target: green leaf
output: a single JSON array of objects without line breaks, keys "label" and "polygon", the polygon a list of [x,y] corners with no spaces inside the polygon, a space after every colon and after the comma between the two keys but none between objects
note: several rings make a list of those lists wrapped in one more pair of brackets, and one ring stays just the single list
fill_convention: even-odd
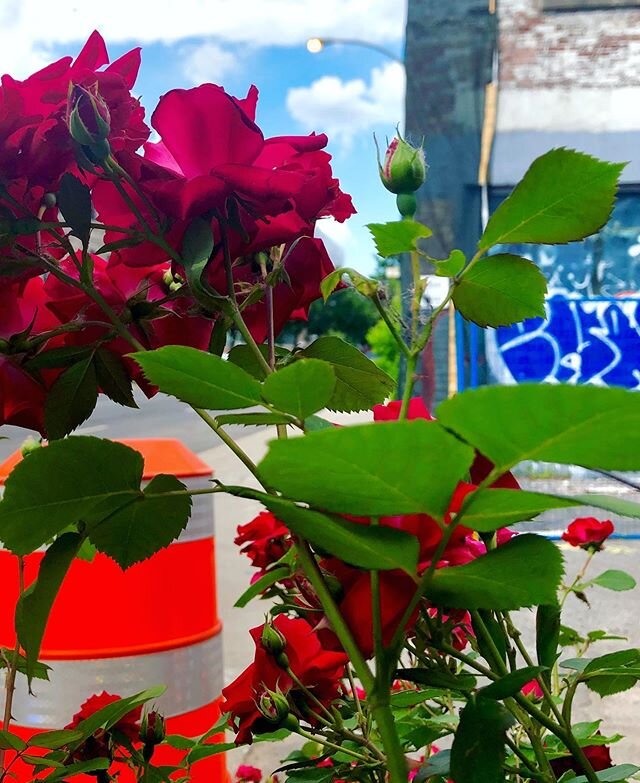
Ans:
[{"label": "green leaf", "polygon": [[374,405],[383,402],[394,391],[395,381],[360,352],[357,348],[334,336],[323,336],[296,355],[306,358],[320,359],[330,363],[336,376],[336,384],[333,394],[326,407],[333,411],[353,411],[368,410]]},{"label": "green leaf", "polygon": [[[597,772],[596,776],[601,783],[620,783],[628,780],[631,776],[640,771],[640,767],[632,764],[619,765]],[[587,777],[582,775],[571,779],[571,783],[588,783]]]},{"label": "green leaf", "polygon": [[414,779],[416,783],[423,783],[431,778],[436,777],[448,778],[450,774],[451,760],[451,750],[441,750],[430,757],[418,770]]},{"label": "green leaf", "polygon": [[98,388],[95,369],[93,362],[93,354],[85,359],[73,365],[60,376],[53,385],[47,396],[45,407],[45,427],[49,440],[63,438],[90,417],[96,405],[98,396]]},{"label": "green leaf", "polygon": [[459,726],[454,739],[451,751],[451,775],[457,783],[501,783],[506,779],[502,766],[505,759],[505,745],[506,733],[515,721],[505,707],[498,702],[490,699],[471,699],[461,712]]},{"label": "green leaf", "polygon": [[621,498],[589,493],[589,494],[574,496],[573,499],[582,505],[598,508],[612,512],[621,516],[625,516],[635,518],[640,518],[640,504]]},{"label": "green leaf", "polygon": [[591,580],[588,584],[594,584],[607,589],[615,591],[627,591],[636,588],[636,581],[631,575],[624,571],[612,569],[609,569]]},{"label": "green leaf", "polygon": [[467,320],[482,326],[498,327],[511,325],[529,318],[546,316],[544,304],[547,287],[546,278],[535,264],[521,257],[509,254],[500,254],[481,259],[462,276],[459,285],[454,288],[453,301],[456,308]]},{"label": "green leaf", "polygon": [[94,364],[97,383],[103,393],[113,401],[124,406],[134,408],[138,407],[134,399],[132,389],[132,381],[123,364],[121,359],[111,351],[106,349],[97,349],[94,358]]},{"label": "green leaf", "polygon": [[221,425],[227,425],[231,424],[247,426],[286,425],[294,424],[295,420],[290,416],[284,414],[268,412],[254,412],[250,413],[224,414],[216,416],[216,421]]},{"label": "green leaf", "polygon": [[415,668],[399,669],[395,671],[395,678],[412,682],[434,688],[451,690],[464,693],[473,690],[476,686],[476,678],[471,674],[464,672],[460,674],[456,674],[443,670],[420,667]]},{"label": "green leaf", "polygon": [[522,384],[515,386],[491,386],[464,392],[442,403],[437,410],[438,422],[473,445],[496,465],[495,475],[502,473],[525,459],[578,465],[588,468],[625,471],[640,470],[640,397],[633,392],[618,388],[533,384]]},{"label": "green leaf", "polygon": [[66,367],[74,364],[80,359],[85,358],[94,352],[94,345],[81,345],[79,346],[66,346],[41,352],[27,362],[25,366],[30,370],[51,369],[51,368]]},{"label": "green leaf", "polygon": [[494,550],[465,565],[437,569],[433,576],[427,597],[439,606],[470,609],[508,610],[555,602],[557,589],[563,572],[562,555],[554,544],[541,536],[526,534],[516,537]]},{"label": "green leaf", "polygon": [[544,671],[544,667],[540,666],[527,666],[512,672],[487,686],[480,689],[477,694],[478,697],[487,698],[498,700],[509,698],[519,693],[524,685],[528,683]]},{"label": "green leaf", "polygon": [[550,151],[535,160],[511,194],[498,208],[490,219],[478,245],[480,249],[486,249],[500,243],[533,243],[556,244],[580,240],[598,231],[608,220],[613,208],[618,179],[625,164],[611,164],[571,149],[559,148]]},{"label": "green leaf", "polygon": [[163,742],[166,744],[179,750],[189,750],[197,744],[196,740],[180,735],[167,735]]},{"label": "green leaf", "polygon": [[335,425],[325,419],[316,415],[313,415],[305,419],[304,424],[305,432],[314,432],[333,428]]},{"label": "green leaf", "polygon": [[81,544],[81,537],[75,533],[64,533],[48,549],[40,565],[37,579],[22,594],[16,606],[15,621],[17,636],[21,646],[25,651],[27,674],[30,683],[39,656],[41,644],[50,612],[61,585],[74,558]]},{"label": "green leaf", "polygon": [[412,575],[416,573],[419,547],[417,537],[391,527],[366,525],[306,509],[280,498],[253,490],[242,489],[238,492],[232,487],[228,489],[229,493],[258,500],[293,532],[307,539],[316,547],[338,557],[351,565],[365,569],[382,570],[403,570]]},{"label": "green leaf", "polygon": [[[88,535],[91,542],[98,550],[111,557],[124,569],[151,556],[177,538],[185,528],[189,519],[191,508],[191,497],[186,494],[186,487],[175,476],[162,474],[154,477],[145,488],[142,494],[138,496],[130,503],[88,529]],[[174,495],[175,492],[185,492],[183,495]]]},{"label": "green leaf", "polygon": [[237,366],[217,356],[186,346],[171,345],[152,351],[133,353],[132,357],[140,365],[147,379],[162,391],[196,407],[208,409],[229,409],[250,407],[261,403],[260,384],[243,370]]},{"label": "green leaf", "polygon": [[[233,347],[228,355],[228,361],[236,365],[241,368],[250,375],[259,380],[263,380],[266,376],[263,366],[259,363],[255,354],[250,346],[244,344],[240,344]],[[290,351],[280,346],[275,346],[275,353],[277,360],[282,360],[290,356]],[[269,347],[263,344],[258,346],[260,352],[267,362],[269,358]]]},{"label": "green leaf", "polygon": [[23,751],[27,747],[27,743],[20,737],[5,730],[0,730],[0,749],[7,750]]},{"label": "green leaf", "polygon": [[267,455],[258,466],[261,478],[288,497],[305,501],[318,508],[337,513],[378,516],[413,513],[426,513],[441,518],[445,513],[458,482],[466,473],[473,458],[473,451],[442,430],[436,422],[414,421],[380,422],[308,433],[305,437],[270,442]]},{"label": "green leaf", "polygon": [[325,407],[331,399],[336,383],[336,377],[329,363],[314,359],[303,359],[285,367],[268,376],[264,382],[262,392],[263,398],[280,410],[294,415],[298,420],[302,420]]},{"label": "green leaf", "polygon": [[64,218],[71,228],[71,233],[81,241],[84,248],[88,247],[91,231],[92,209],[91,195],[89,187],[72,174],[67,172],[61,177],[57,198],[57,206]]},{"label": "green leaf", "polygon": [[417,241],[421,238],[429,238],[433,232],[426,226],[416,221],[408,219],[380,224],[376,223],[366,224],[372,234],[378,255],[385,258],[412,251],[417,249]]},{"label": "green leaf", "polygon": [[[552,669],[558,657],[558,647],[560,643],[561,623],[561,607],[555,602],[550,604],[543,604],[538,606],[536,614],[536,651],[538,663],[547,670]],[[547,679],[547,672],[542,675]]]},{"label": "green leaf", "polygon": [[28,554],[47,542],[70,525],[83,521],[98,521],[141,494],[140,489],[143,467],[143,457],[136,451],[122,444],[87,436],[77,436],[52,443],[33,452],[16,465],[6,480],[4,493],[0,506],[0,540],[16,554]]},{"label": "green leaf", "polygon": [[223,743],[215,743],[195,746],[189,753],[186,760],[186,764],[194,764],[197,762],[215,755],[229,751],[239,747],[233,742],[227,742]]},{"label": "green leaf", "polygon": [[40,779],[44,781],[54,781],[63,780],[69,777],[83,773],[87,773],[99,770],[107,770],[111,765],[111,760],[107,758],[97,758],[86,761],[76,762],[57,769],[46,777]]},{"label": "green leaf", "polygon": [[464,268],[466,261],[465,254],[460,250],[454,248],[447,259],[439,260],[434,260],[435,266],[435,272],[436,276],[445,277],[456,277]]},{"label": "green leaf", "polygon": [[[31,665],[31,678],[38,679],[49,681],[49,674],[51,667],[38,660]],[[13,661],[15,655],[15,651],[4,647],[0,661],[0,669],[7,669],[7,661]],[[17,671],[23,674],[27,675],[27,659],[22,655],[18,653],[16,661],[16,667]]]},{"label": "green leaf", "polygon": [[37,733],[26,741],[28,746],[44,748],[54,750],[58,749],[70,743],[82,740],[83,736],[82,732],[74,729],[64,729]]},{"label": "green leaf", "polygon": [[323,279],[320,284],[320,289],[324,302],[328,301],[329,296],[334,292],[336,288],[340,283],[344,272],[342,268],[335,269],[325,277]]},{"label": "green leaf", "polygon": [[113,726],[133,709],[148,702],[160,697],[166,690],[166,686],[155,686],[145,690],[111,703],[100,709],[78,724],[74,729],[82,733],[82,740],[85,740],[101,728],[107,730]]},{"label": "green leaf", "polygon": [[240,608],[245,607],[251,600],[259,595],[265,590],[277,582],[290,576],[292,570],[284,568],[276,568],[268,572],[249,586],[236,601],[234,606]]},{"label": "green leaf", "polygon": [[602,696],[612,695],[633,688],[640,678],[640,649],[629,649],[603,655],[589,661],[581,671],[580,678],[585,681],[588,688]]},{"label": "green leaf", "polygon": [[220,309],[221,301],[203,278],[204,273],[214,249],[214,240],[211,220],[203,217],[197,217],[190,224],[185,233],[181,250],[181,254],[183,265],[189,286],[200,303],[210,309]]},{"label": "green leaf", "polygon": [[464,511],[464,526],[482,532],[492,532],[498,529],[515,523],[532,519],[539,514],[551,509],[572,507],[581,504],[571,499],[514,489],[495,488],[478,491],[468,495],[463,507]]}]

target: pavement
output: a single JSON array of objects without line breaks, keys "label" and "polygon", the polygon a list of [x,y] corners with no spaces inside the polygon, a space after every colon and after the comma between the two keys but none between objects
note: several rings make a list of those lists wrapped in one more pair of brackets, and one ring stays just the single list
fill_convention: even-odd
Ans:
[{"label": "pavement", "polygon": [[[90,421],[79,432],[112,438],[125,437],[178,437],[210,465],[219,479],[225,483],[257,485],[246,469],[189,408],[169,398],[159,396],[149,401],[141,401],[141,410],[128,410],[102,399]],[[261,508],[256,502],[217,494],[214,499],[218,572],[219,611],[224,625],[223,636],[225,682],[231,682],[253,659],[253,644],[248,633],[249,629],[263,622],[266,607],[262,601],[254,601],[240,611],[233,604],[250,582],[253,570],[233,542],[237,526],[252,519]],[[572,596],[567,603],[564,624],[580,630],[604,629],[613,635],[627,636],[631,644],[640,647],[639,601],[640,587],[631,593],[616,593],[595,587],[590,593],[592,599],[590,608]],[[576,719],[587,720],[603,719],[601,729],[604,734],[624,733],[627,738],[612,748],[615,762],[640,762],[640,730],[637,725],[640,706],[640,685],[633,690],[603,700],[584,688],[574,707]],[[640,541],[612,540],[595,559],[591,572],[592,577],[608,569],[628,570],[640,584]],[[292,742],[283,748],[280,744],[262,743],[234,751],[228,757],[229,768],[234,771],[238,764],[249,763],[263,768],[265,773],[275,768],[282,757],[300,743]],[[254,461],[259,461],[266,451],[268,440],[274,435],[268,429],[228,428],[233,436],[240,439],[242,447]],[[0,442],[0,459],[5,459],[24,439],[24,430],[6,427],[2,429],[9,439]],[[579,569],[585,554],[560,543],[566,559],[567,579]],[[532,640],[534,621],[533,613],[521,611],[519,619],[526,639]],[[617,649],[625,642],[598,642],[593,649],[593,656]],[[570,521],[569,515],[566,520],[554,518],[554,528]],[[332,416],[332,420],[345,422],[345,417]],[[573,657],[572,649],[564,657]]]}]

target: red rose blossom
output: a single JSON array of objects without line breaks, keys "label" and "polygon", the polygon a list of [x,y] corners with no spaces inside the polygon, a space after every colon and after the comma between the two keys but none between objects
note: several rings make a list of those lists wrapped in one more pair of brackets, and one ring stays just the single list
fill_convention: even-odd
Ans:
[{"label": "red rose blossom", "polygon": [[[582,750],[596,772],[609,768],[613,766],[609,748],[605,745],[584,746]],[[572,770],[579,774],[582,772],[582,766],[571,756],[564,756],[562,757],[550,760],[551,767],[556,777],[559,778],[567,771]]]},{"label": "red rose blossom", "polygon": [[[114,732],[122,734],[131,742],[139,741],[140,727],[139,722],[143,708],[139,706],[134,708],[117,721],[112,727],[106,731],[101,728],[97,730],[75,750],[72,757],[74,761],[86,761],[97,757],[104,758],[112,758],[111,742],[114,738]],[[103,691],[101,694],[95,694],[85,701],[70,723],[65,726],[66,729],[74,729],[82,722],[109,704],[119,701],[121,697]]]},{"label": "red rose blossom", "polygon": [[593,517],[586,517],[584,518],[578,518],[569,524],[566,531],[562,535],[562,539],[574,547],[580,547],[587,550],[598,551],[602,549],[604,541],[614,532],[614,524],[609,520],[600,521]]},{"label": "red rose blossom", "polygon": [[241,765],[237,768],[235,777],[237,781],[241,781],[244,783],[259,783],[262,779],[262,772],[260,769],[250,765]]},{"label": "red rose blossom", "polygon": [[263,570],[280,559],[290,546],[289,531],[287,527],[274,516],[271,512],[263,511],[247,524],[238,526],[237,530],[238,534],[234,540],[235,544],[242,547],[240,551],[249,557],[253,566]]},{"label": "red rose blossom", "polygon": [[[221,707],[222,711],[231,713],[231,723],[237,733],[236,743],[251,742],[253,733],[273,730],[274,724],[267,721],[258,707],[260,700],[268,691],[280,693],[287,701],[289,710],[305,721],[313,721],[313,714],[318,707],[306,695],[261,643],[261,639],[264,626],[258,626],[250,632],[256,646],[254,662],[233,682],[222,690],[224,701]],[[278,615],[271,624],[286,641],[285,652],[291,670],[300,682],[314,694],[315,699],[327,706],[340,695],[340,683],[348,657],[344,653],[326,650],[323,646],[318,635],[305,619],[292,619],[284,615]]]}]

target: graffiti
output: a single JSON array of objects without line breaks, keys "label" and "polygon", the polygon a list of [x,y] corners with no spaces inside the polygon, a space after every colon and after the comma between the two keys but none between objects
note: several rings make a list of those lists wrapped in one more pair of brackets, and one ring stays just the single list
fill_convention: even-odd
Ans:
[{"label": "graffiti", "polygon": [[547,319],[532,319],[523,323],[490,332],[487,337],[487,358],[490,369],[496,380],[503,383],[518,383],[528,381],[606,386],[621,386],[640,391],[640,300],[631,298],[619,299],[583,299],[554,296],[546,302]]},{"label": "graffiti", "polygon": [[[548,280],[550,295],[561,294],[571,296],[576,294],[583,297],[617,297],[627,292],[640,290],[640,196],[636,193],[621,193],[618,198],[610,221],[601,231],[583,241],[556,246],[544,245],[535,246],[515,244],[501,247],[502,251],[514,253],[529,258],[541,268]],[[494,210],[502,199],[496,193],[491,200]]]}]

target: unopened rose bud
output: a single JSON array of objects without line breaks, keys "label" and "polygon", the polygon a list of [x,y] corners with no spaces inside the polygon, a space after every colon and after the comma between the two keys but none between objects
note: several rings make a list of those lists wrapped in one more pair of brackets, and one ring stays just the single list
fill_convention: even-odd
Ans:
[{"label": "unopened rose bud", "polygon": [[385,187],[394,194],[412,194],[419,189],[426,179],[426,165],[423,151],[421,147],[414,147],[400,137],[395,137],[391,142],[386,152],[383,164],[379,166],[380,177]]},{"label": "unopened rose bud", "polygon": [[86,157],[92,163],[99,163],[103,161],[109,156],[111,151],[108,139],[110,131],[110,114],[107,104],[96,91],[92,91],[78,85],[71,85],[68,98],[67,121],[70,134],[75,142],[80,146],[82,155]]},{"label": "unopened rose bud", "polygon": [[143,715],[140,728],[140,739],[143,744],[143,756],[146,761],[149,761],[153,755],[156,745],[162,742],[166,735],[165,719],[161,714],[156,711],[151,711]]},{"label": "unopened rose bud", "polygon": [[289,705],[286,697],[281,691],[272,691],[267,689],[261,696],[258,704],[258,708],[262,715],[269,721],[273,723],[281,723],[289,714]]},{"label": "unopened rose bud", "polygon": [[286,640],[282,633],[274,626],[267,622],[263,627],[261,638],[261,644],[264,649],[272,655],[277,656],[284,652],[286,645]]}]

